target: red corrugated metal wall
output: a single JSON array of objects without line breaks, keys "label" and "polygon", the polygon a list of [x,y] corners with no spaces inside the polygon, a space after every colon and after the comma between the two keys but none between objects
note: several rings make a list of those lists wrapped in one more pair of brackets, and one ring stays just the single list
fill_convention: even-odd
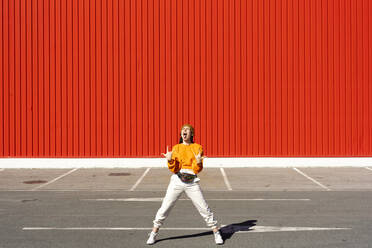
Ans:
[{"label": "red corrugated metal wall", "polygon": [[281,0],[179,0],[76,0],[0,0],[0,157],[156,157],[170,145],[177,143],[179,128],[186,121],[196,126],[196,141],[204,146],[208,156],[372,156],[372,96],[372,2],[368,0]]}]

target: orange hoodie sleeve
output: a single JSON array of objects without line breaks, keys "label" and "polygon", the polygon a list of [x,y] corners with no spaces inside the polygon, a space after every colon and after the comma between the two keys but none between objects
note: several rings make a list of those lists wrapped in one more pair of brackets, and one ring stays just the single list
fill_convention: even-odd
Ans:
[{"label": "orange hoodie sleeve", "polygon": [[168,167],[171,172],[175,173],[179,172],[180,168],[180,164],[178,160],[179,147],[176,144],[172,149],[172,160],[170,161],[168,161]]},{"label": "orange hoodie sleeve", "polygon": [[[194,157],[192,164],[192,170],[193,170],[195,174],[197,174],[202,171],[203,167],[203,160],[201,163],[197,164],[196,160]],[[204,154],[202,146],[198,145],[197,150],[196,148],[193,152],[196,154],[201,153],[201,156],[204,156]]]}]

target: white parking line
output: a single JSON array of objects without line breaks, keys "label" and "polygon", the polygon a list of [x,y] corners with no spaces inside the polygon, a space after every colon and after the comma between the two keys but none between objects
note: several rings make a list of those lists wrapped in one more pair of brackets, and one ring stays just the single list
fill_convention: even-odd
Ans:
[{"label": "white parking line", "polygon": [[140,184],[143,179],[150,170],[150,168],[147,168],[145,172],[143,174],[132,187],[130,190],[130,191],[134,191],[136,187]]},{"label": "white parking line", "polygon": [[0,172],[3,171],[5,170],[2,168],[0,168]]},{"label": "white parking line", "polygon": [[226,184],[227,189],[231,191],[232,189],[232,188],[230,184],[226,174],[223,168],[220,168],[220,170],[223,176],[225,184]]},{"label": "white parking line", "polygon": [[370,170],[372,171],[372,169],[368,167],[365,167],[365,169]]},{"label": "white parking line", "polygon": [[296,172],[297,170],[297,172],[305,177],[318,185],[323,188],[327,190],[328,191],[332,190],[330,189],[314,179],[310,177],[298,169],[297,168],[293,168]]},{"label": "white parking line", "polygon": [[80,168],[77,168],[73,169],[66,173],[46,183],[38,186],[30,190],[33,191],[34,191],[41,188],[46,186],[66,176],[79,169]]},{"label": "white parking line", "polygon": [[[236,233],[241,233],[264,232],[272,232],[295,231],[313,231],[334,230],[349,230],[352,228],[346,228],[324,227],[294,227],[272,226],[250,226],[244,231],[239,231]],[[152,230],[152,227],[144,227],[146,228],[136,227],[133,228],[129,227],[66,227],[62,228],[58,227],[23,227],[22,230],[81,230],[96,230],[123,231],[127,231],[136,230],[143,231]],[[195,227],[193,228],[182,227],[176,228],[172,228],[162,227],[161,230],[182,230],[207,231],[211,231],[211,229],[206,227],[202,228]],[[221,225],[222,228],[227,225]]]},{"label": "white parking line", "polygon": [[[80,199],[83,201],[114,201],[133,202],[160,202],[164,199],[162,198],[109,198],[105,199]],[[231,199],[206,199],[206,201],[310,201],[310,199],[266,199],[242,198],[240,199],[235,198]],[[190,201],[190,199],[177,199],[180,201]]]}]

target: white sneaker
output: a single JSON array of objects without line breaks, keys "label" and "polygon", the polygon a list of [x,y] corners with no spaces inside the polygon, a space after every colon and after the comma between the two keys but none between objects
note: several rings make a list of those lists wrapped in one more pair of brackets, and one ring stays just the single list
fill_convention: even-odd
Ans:
[{"label": "white sneaker", "polygon": [[214,231],[214,235],[215,243],[218,245],[220,245],[224,243],[224,242],[221,235],[219,231],[215,232]]},{"label": "white sneaker", "polygon": [[156,233],[152,231],[153,232],[149,233],[149,237],[147,241],[147,244],[150,245],[154,244],[156,241],[156,239],[157,233]]}]

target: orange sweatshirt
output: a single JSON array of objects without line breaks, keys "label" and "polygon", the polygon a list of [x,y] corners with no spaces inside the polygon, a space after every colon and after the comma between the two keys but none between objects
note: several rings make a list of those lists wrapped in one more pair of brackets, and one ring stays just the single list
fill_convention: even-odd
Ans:
[{"label": "orange sweatshirt", "polygon": [[196,163],[196,159],[193,153],[197,154],[201,153],[202,157],[203,155],[203,150],[201,145],[195,143],[188,145],[182,144],[178,144],[174,146],[173,145],[172,154],[172,160],[168,162],[168,166],[169,170],[175,173],[179,172],[182,169],[190,169],[196,174],[200,172],[203,168],[203,163],[198,164]]}]

